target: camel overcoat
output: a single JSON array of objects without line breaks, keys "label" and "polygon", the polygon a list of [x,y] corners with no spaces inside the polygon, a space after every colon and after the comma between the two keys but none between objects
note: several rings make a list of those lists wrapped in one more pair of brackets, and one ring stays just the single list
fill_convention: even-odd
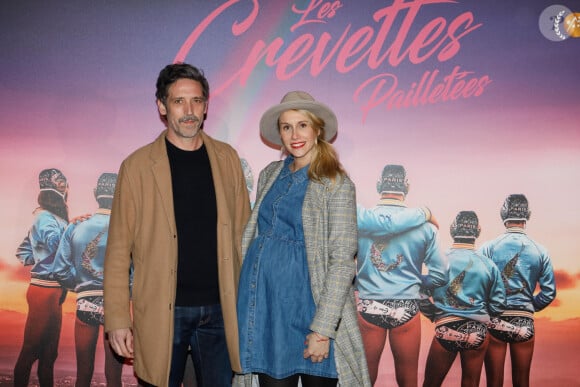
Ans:
[{"label": "camel overcoat", "polygon": [[[172,349],[174,308],[178,247],[174,212],[171,176],[165,141],[166,130],[154,142],[139,149],[123,161],[119,171],[110,222],[104,272],[105,331],[131,327],[134,337],[134,371],[140,379],[157,386],[166,386],[168,382]],[[209,157],[215,189],[217,208],[217,251],[220,298],[223,313],[228,349],[233,370],[240,371],[236,302],[238,282],[241,265],[241,236],[250,212],[250,202],[240,160],[236,152],[231,146],[213,139],[200,130]],[[129,272],[132,261],[134,270],[132,292],[129,288]]]}]

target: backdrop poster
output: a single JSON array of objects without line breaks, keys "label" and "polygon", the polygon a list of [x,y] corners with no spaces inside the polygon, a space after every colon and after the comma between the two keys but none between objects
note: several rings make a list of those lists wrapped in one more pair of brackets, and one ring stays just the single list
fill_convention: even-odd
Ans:
[{"label": "backdrop poster", "polygon": [[[342,162],[357,185],[357,201],[370,208],[377,200],[375,184],[385,163],[405,165],[411,186],[407,201],[410,206],[428,205],[439,219],[441,249],[450,246],[449,225],[459,210],[476,210],[483,228],[478,244],[503,232],[499,211],[504,198],[510,193],[525,193],[533,210],[527,233],[548,248],[556,271],[558,295],[555,303],[536,315],[537,338],[532,370],[533,385],[579,385],[575,369],[579,363],[580,331],[580,240],[580,126],[578,122],[580,42],[580,3],[568,0],[557,3],[539,0],[517,2],[450,0],[337,0],[121,1],[60,1],[57,6],[36,0],[5,3],[0,14],[0,97],[3,113],[0,117],[0,208],[0,384],[9,383],[23,339],[29,269],[19,263],[14,254],[32,222],[38,191],[38,173],[45,168],[59,168],[71,184],[68,205],[72,216],[96,211],[93,189],[101,172],[116,172],[122,160],[136,148],[152,141],[163,128],[155,109],[154,86],[159,70],[169,62],[186,61],[204,69],[212,91],[205,131],[235,147],[248,164],[254,176],[280,153],[264,145],[257,132],[260,115],[290,90],[305,90],[336,111],[340,128],[335,143]],[[73,334],[75,295],[70,292],[64,304],[62,333],[55,372],[58,384],[75,378],[75,362]],[[419,370],[421,377],[434,326],[425,319]],[[382,360],[379,383],[394,383],[392,360],[387,354]],[[103,380],[103,352],[98,345],[94,381]],[[456,385],[460,367],[456,363],[445,384]],[[125,382],[134,383],[130,366],[124,367]]]}]

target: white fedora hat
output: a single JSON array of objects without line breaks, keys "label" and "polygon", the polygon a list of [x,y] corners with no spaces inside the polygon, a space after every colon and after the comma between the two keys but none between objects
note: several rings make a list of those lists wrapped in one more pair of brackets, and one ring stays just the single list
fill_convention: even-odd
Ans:
[{"label": "white fedora hat", "polygon": [[302,109],[307,110],[320,118],[324,121],[325,140],[330,141],[336,136],[338,124],[336,116],[332,110],[327,106],[314,100],[312,96],[306,92],[302,91],[290,91],[282,99],[280,104],[270,107],[262,116],[260,122],[260,132],[262,137],[268,142],[279,147],[282,147],[278,126],[278,120],[281,113],[288,110],[298,110]]}]

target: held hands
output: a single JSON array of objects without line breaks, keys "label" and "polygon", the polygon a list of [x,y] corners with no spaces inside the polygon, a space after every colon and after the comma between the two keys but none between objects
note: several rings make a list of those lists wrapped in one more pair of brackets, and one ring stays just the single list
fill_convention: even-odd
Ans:
[{"label": "held hands", "polygon": [[306,336],[306,340],[304,343],[306,347],[304,350],[303,355],[304,359],[310,358],[313,363],[317,363],[321,362],[329,357],[330,339],[327,337],[319,334],[314,331]]},{"label": "held hands", "polygon": [[109,341],[111,346],[115,353],[126,358],[132,359],[134,357],[133,348],[133,337],[132,332],[130,328],[121,328],[119,329],[113,330],[108,333]]}]

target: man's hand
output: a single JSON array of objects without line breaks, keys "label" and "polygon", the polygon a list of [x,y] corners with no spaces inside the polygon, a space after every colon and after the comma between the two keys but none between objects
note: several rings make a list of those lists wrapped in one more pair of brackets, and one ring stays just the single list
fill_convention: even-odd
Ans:
[{"label": "man's hand", "polygon": [[132,359],[134,357],[133,348],[133,337],[132,332],[130,328],[121,328],[109,332],[108,334],[110,343],[112,348],[117,354],[126,358]]},{"label": "man's hand", "polygon": [[87,213],[85,214],[79,215],[73,218],[68,222],[71,223],[77,224],[85,221],[91,218],[92,214],[91,213]]}]

